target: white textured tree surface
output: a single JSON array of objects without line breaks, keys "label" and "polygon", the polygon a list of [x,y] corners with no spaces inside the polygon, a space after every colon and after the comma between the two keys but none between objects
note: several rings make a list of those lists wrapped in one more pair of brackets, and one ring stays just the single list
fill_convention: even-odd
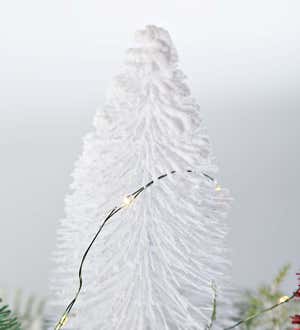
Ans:
[{"label": "white textured tree surface", "polygon": [[[200,111],[185,82],[185,76],[177,67],[177,53],[167,31],[153,26],[148,26],[136,34],[137,47],[128,50],[123,71],[113,81],[106,105],[96,114],[94,131],[85,137],[83,151],[75,167],[71,193],[66,197],[65,217],[60,224],[57,248],[54,255],[56,266],[51,279],[51,295],[49,310],[53,322],[58,319],[75,293],[78,283],[77,273],[81,257],[108,211],[122,202],[123,197],[159,175],[177,169],[177,174],[164,178],[142,193],[130,207],[123,210],[109,221],[89,254],[83,269],[83,290],[73,310],[66,328],[80,330],[162,330],[166,329],[203,330],[209,324],[212,308],[212,281],[216,282],[218,293],[218,319],[225,320],[224,300],[230,267],[228,260],[225,238],[227,230],[226,219],[229,198],[226,189],[216,189],[216,184],[203,176],[202,171],[215,178],[217,170],[211,152],[208,137],[203,127]],[[218,330],[222,326],[217,322],[213,328]],[[186,169],[192,169],[194,173],[185,173]]]}]

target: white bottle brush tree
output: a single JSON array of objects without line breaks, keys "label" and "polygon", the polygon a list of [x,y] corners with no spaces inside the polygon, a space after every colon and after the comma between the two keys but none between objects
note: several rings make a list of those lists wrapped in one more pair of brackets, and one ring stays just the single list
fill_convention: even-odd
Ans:
[{"label": "white bottle brush tree", "polygon": [[[88,255],[82,271],[83,287],[65,329],[88,330],[135,330],[194,329],[203,330],[209,325],[212,311],[212,282],[216,284],[218,295],[218,319],[222,322],[226,317],[226,288],[230,271],[225,240],[227,230],[226,217],[229,199],[228,192],[205,175],[215,178],[217,171],[207,135],[203,127],[199,106],[191,96],[183,74],[177,67],[177,52],[167,31],[151,25],[136,33],[137,47],[128,50],[123,71],[114,79],[106,105],[95,116],[95,129],[85,137],[82,155],[77,162],[73,174],[72,192],[66,198],[65,217],[60,224],[57,248],[54,254],[56,266],[51,279],[51,295],[49,313],[54,322],[61,314],[74,295],[78,285],[78,269],[81,258],[107,212],[113,207],[122,203],[123,197],[160,175],[176,170],[176,173],[156,182],[128,207],[120,212],[107,223]],[[214,325],[215,330],[222,327],[218,321]]]}]

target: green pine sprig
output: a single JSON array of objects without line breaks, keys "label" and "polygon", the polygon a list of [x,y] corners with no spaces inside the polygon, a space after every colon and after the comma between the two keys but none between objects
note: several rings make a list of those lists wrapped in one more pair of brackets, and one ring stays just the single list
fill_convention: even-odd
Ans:
[{"label": "green pine sprig", "polygon": [[[238,317],[233,318],[233,321],[244,320],[239,329],[246,330],[258,330],[266,329],[279,330],[288,329],[290,324],[289,320],[290,315],[297,311],[291,298],[286,300],[290,303],[280,303],[280,299],[289,297],[280,289],[282,284],[286,278],[290,269],[290,265],[286,265],[281,268],[271,284],[266,285],[262,285],[254,291],[248,290],[244,292],[239,302],[235,304],[236,309],[238,313]],[[273,309],[274,306],[278,306],[275,312]],[[262,311],[269,311],[263,314]]]},{"label": "green pine sprig", "polygon": [[[0,330],[21,330],[20,324],[17,318],[14,316],[13,315],[11,311],[7,305],[4,305],[0,307]],[[2,301],[0,298],[0,302]]]}]

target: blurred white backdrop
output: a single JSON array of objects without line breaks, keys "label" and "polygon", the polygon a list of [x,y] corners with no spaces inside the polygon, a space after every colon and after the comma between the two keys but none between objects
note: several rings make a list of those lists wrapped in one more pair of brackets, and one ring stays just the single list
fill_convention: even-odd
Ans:
[{"label": "blurred white backdrop", "polygon": [[[180,54],[180,66],[188,76],[193,95],[198,99],[220,168],[220,182],[230,188],[235,199],[230,218],[232,228],[229,240],[232,251],[234,282],[239,286],[253,287],[263,281],[269,281],[281,265],[291,261],[294,270],[299,270],[299,226],[298,211],[300,177],[299,173],[300,103],[300,25],[299,20],[300,2],[296,0],[275,1],[261,0],[247,1],[159,0],[107,1],[91,0],[81,1],[71,0],[33,1],[10,0],[0,2],[0,187],[0,287],[21,287],[30,292],[46,295],[48,273],[51,265],[50,255],[55,243],[55,231],[59,218],[63,217],[64,196],[68,190],[73,163],[81,152],[81,137],[91,129],[94,111],[103,104],[106,91],[113,75],[118,73],[126,48],[132,44],[134,31],[148,24],[155,24],[168,29]],[[296,282],[292,273],[285,290],[291,290]]]}]

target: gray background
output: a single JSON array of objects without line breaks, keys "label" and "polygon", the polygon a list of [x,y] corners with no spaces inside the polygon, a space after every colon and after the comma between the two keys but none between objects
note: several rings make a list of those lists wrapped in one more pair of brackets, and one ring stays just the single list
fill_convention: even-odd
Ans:
[{"label": "gray background", "polygon": [[[237,286],[252,287],[263,281],[270,281],[280,266],[291,261],[294,270],[299,269],[299,164],[299,117],[300,96],[299,21],[300,1],[260,1],[141,0],[127,1],[25,0],[2,0],[0,6],[0,191],[0,286],[10,288],[22,287],[29,292],[45,295],[47,291],[47,279],[50,266],[49,256],[54,247],[57,222],[63,215],[63,201],[70,182],[70,173],[81,149],[81,137],[90,130],[95,109],[103,104],[106,91],[112,76],[118,72],[124,57],[124,51],[131,43],[134,31],[148,24],[156,24],[169,30],[178,49],[180,57],[180,66],[188,76],[193,95],[198,99],[220,167],[220,182],[230,188],[235,199],[230,218],[232,230],[228,241],[233,251],[233,278]],[[288,293],[295,283],[295,277],[292,272],[285,287]]]}]

